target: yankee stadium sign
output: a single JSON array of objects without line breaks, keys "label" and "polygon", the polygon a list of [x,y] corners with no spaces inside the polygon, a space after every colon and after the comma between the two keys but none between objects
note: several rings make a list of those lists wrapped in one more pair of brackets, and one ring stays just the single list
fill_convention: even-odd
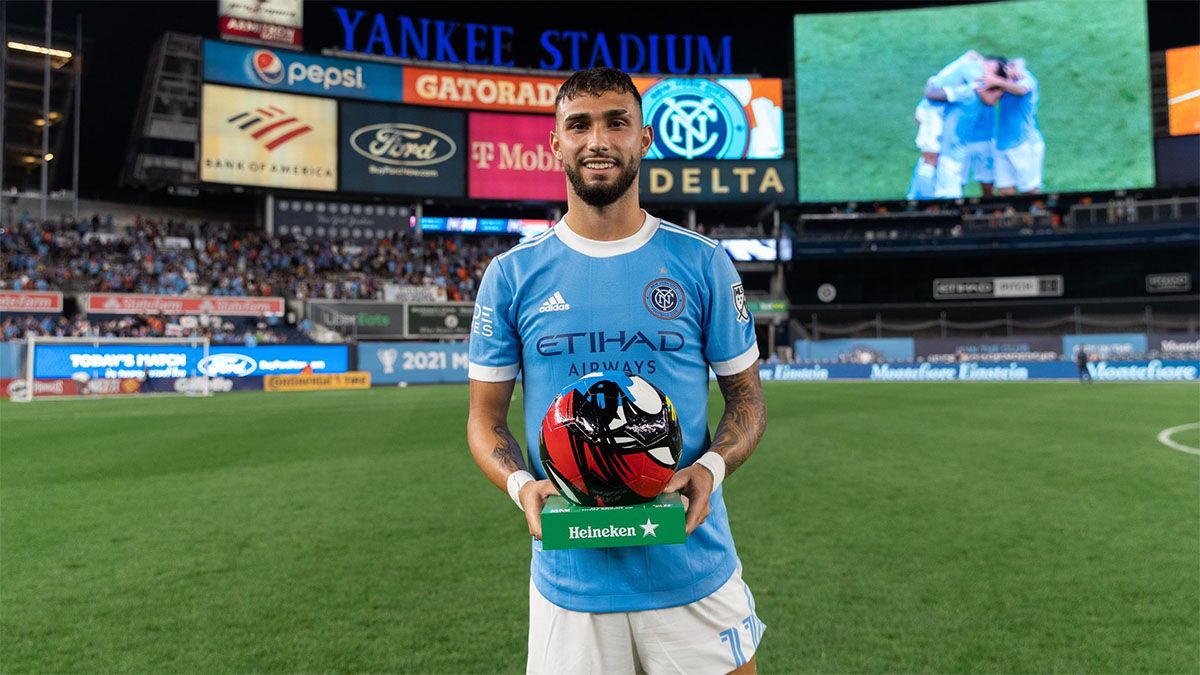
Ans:
[{"label": "yankee stadium sign", "polygon": [[[514,51],[527,52],[526,44],[514,45],[517,34],[512,26],[495,25],[394,15],[333,5],[334,20],[343,38],[336,47],[345,51],[409,59],[508,67],[517,66]],[[604,66],[634,73],[661,74],[728,74],[732,72],[732,36],[653,34],[643,36],[627,33],[611,34],[572,30],[543,30],[534,42],[541,57],[520,66],[534,66],[543,70],[574,70]]]}]

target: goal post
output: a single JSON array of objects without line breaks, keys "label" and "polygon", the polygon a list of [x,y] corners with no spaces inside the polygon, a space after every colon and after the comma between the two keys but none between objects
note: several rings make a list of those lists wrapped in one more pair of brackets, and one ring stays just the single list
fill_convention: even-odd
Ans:
[{"label": "goal post", "polygon": [[28,336],[25,341],[20,377],[9,390],[10,400],[24,402],[43,398],[128,396],[146,394],[210,395],[212,391],[209,378],[199,371],[198,365],[209,356],[210,340],[206,337],[78,337]]}]

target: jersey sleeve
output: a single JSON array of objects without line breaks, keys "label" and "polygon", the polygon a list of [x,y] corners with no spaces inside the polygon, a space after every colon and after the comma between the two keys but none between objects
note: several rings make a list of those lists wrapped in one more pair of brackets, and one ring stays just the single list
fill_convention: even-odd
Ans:
[{"label": "jersey sleeve", "polygon": [[738,374],[758,361],[759,353],[752,317],[747,306],[744,286],[731,260],[721,247],[717,247],[709,261],[708,278],[710,289],[704,329],[705,339],[704,355],[718,377]]},{"label": "jersey sleeve", "polygon": [[474,308],[469,343],[469,356],[468,375],[470,379],[488,382],[501,382],[515,379],[520,369],[521,345],[516,331],[515,298],[511,285],[505,276],[498,259],[493,259],[486,270],[482,279]]}]

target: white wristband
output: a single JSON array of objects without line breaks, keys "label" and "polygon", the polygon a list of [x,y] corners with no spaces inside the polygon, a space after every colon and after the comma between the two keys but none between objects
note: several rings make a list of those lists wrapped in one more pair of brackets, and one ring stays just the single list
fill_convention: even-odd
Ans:
[{"label": "white wristband", "polygon": [[703,466],[713,474],[713,492],[722,484],[726,471],[726,465],[723,457],[714,451],[709,451],[698,459],[695,464]]},{"label": "white wristband", "polygon": [[524,509],[519,499],[521,489],[526,483],[536,480],[529,472],[522,470],[511,473],[507,480],[507,490],[509,495],[516,505],[524,512]]}]

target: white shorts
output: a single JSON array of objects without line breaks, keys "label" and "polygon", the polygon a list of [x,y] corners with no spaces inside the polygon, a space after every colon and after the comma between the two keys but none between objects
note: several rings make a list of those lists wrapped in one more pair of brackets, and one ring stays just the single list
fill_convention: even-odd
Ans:
[{"label": "white shorts", "polygon": [[725,674],[743,665],[755,654],[766,626],[756,616],[752,594],[742,579],[740,565],[729,580],[711,595],[688,605],[656,610],[607,613],[586,613],[567,610],[551,603],[530,582],[530,615],[527,670],[529,674],[590,673],[605,674],[648,673]]},{"label": "white shorts", "polygon": [[941,149],[941,139],[944,123],[944,108],[930,104],[928,99],[923,99],[916,108],[914,116],[918,123],[918,131],[915,141],[920,151],[924,153],[938,153]]},{"label": "white shorts", "polygon": [[974,142],[967,144],[967,168],[962,177],[964,185],[971,178],[980,183],[992,183],[994,179],[994,164],[995,144],[993,140]]},{"label": "white shorts", "polygon": [[965,164],[959,160],[943,154],[939,157],[936,172],[934,198],[941,199],[963,198],[963,186],[965,182]]},{"label": "white shorts", "polygon": [[996,151],[995,171],[996,179],[995,184],[996,188],[1016,188],[1020,193],[1042,188],[1045,145],[1043,141],[1030,141],[1009,149]]}]

